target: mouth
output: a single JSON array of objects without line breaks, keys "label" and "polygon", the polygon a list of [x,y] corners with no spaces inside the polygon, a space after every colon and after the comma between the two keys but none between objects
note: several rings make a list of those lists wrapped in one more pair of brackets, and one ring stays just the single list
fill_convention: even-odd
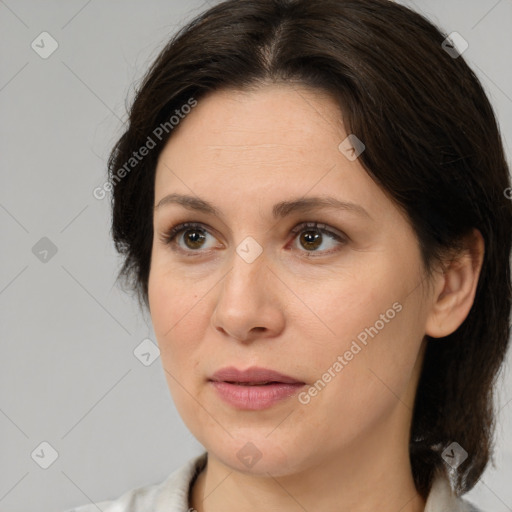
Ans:
[{"label": "mouth", "polygon": [[258,386],[274,384],[280,384],[283,382],[276,381],[256,382],[246,382],[226,381],[222,381],[231,384],[246,386]]},{"label": "mouth", "polygon": [[208,380],[218,394],[218,396],[231,406],[239,409],[256,411],[269,408],[294,396],[305,384],[304,382],[274,370],[256,367],[252,367],[246,370],[239,370],[234,367],[228,367],[218,371]]},{"label": "mouth", "polygon": [[210,381],[227,383],[245,386],[266,386],[276,384],[305,384],[304,382],[287,375],[281,373],[274,370],[258,367],[251,367],[245,370],[240,370],[234,367],[226,367],[215,372],[209,379]]}]

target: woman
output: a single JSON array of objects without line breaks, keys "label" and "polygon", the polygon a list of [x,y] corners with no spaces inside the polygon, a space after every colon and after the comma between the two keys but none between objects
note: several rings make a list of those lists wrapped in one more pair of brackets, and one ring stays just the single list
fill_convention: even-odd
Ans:
[{"label": "woman", "polygon": [[[128,491],[118,499],[97,504],[106,512],[195,510],[199,512],[243,510],[429,512],[478,510],[461,496],[475,485],[490,459],[493,427],[493,383],[507,350],[511,304],[510,267],[512,216],[508,170],[494,114],[477,78],[464,62],[454,38],[449,39],[422,16],[388,0],[228,0],[213,7],[186,26],[165,47],[143,80],[131,109],[129,126],[112,152],[109,163],[113,203],[112,237],[125,260],[122,272],[150,312],[169,388],[181,417],[206,450],[159,484]],[[98,509],[91,505],[75,509],[80,512]]]}]

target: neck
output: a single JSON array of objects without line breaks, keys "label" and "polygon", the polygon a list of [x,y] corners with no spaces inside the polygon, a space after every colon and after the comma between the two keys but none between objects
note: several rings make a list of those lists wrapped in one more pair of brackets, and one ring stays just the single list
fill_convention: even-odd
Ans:
[{"label": "neck", "polygon": [[[365,512],[377,510],[383,512],[424,512],[425,502],[415,487],[410,465],[408,444],[404,445],[401,440],[409,438],[390,417],[385,432],[380,431],[379,435],[357,439],[350,448],[326,456],[320,465],[304,465],[306,469],[276,478],[269,473],[264,476],[247,474],[232,469],[209,452],[207,464],[192,488],[190,505],[198,512],[255,512],[263,510],[285,512],[300,512],[318,510],[345,512]],[[388,440],[385,444],[382,439]]]}]

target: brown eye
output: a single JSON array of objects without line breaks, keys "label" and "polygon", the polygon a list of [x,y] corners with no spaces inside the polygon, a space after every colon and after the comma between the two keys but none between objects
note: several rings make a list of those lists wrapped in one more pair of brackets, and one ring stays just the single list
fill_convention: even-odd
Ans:
[{"label": "brown eye", "polygon": [[300,242],[303,247],[309,250],[315,250],[321,245],[322,241],[322,234],[311,230],[303,231],[300,237]]},{"label": "brown eye", "polygon": [[[216,240],[211,233],[200,224],[190,223],[185,223],[176,226],[169,230],[161,240],[166,244],[171,245],[174,250],[192,254],[195,253],[200,253],[217,246]],[[207,245],[209,236],[212,240],[209,248]]]},{"label": "brown eye", "polygon": [[183,231],[183,239],[186,246],[191,249],[196,249],[200,248],[206,239],[205,235],[199,230],[195,229],[188,229]]},{"label": "brown eye", "polygon": [[[304,223],[299,225],[292,230],[293,234],[299,235],[296,239],[295,247],[301,252],[309,256],[317,252],[319,256],[323,254],[329,254],[336,251],[336,246],[344,245],[347,241],[345,236],[332,231],[324,224],[320,224],[316,222]],[[318,249],[327,244],[323,251]]]}]

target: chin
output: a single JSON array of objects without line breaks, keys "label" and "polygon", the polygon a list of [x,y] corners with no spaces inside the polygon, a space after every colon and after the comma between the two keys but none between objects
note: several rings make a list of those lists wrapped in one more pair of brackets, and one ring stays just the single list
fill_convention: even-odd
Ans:
[{"label": "chin", "polygon": [[234,471],[250,475],[268,476],[269,473],[274,476],[279,476],[288,474],[292,472],[295,464],[290,461],[289,454],[292,450],[291,448],[286,451],[279,444],[264,437],[269,433],[265,433],[260,436],[244,436],[236,440],[231,438],[223,447],[216,446],[213,450],[208,449],[208,453],[213,456]]}]

